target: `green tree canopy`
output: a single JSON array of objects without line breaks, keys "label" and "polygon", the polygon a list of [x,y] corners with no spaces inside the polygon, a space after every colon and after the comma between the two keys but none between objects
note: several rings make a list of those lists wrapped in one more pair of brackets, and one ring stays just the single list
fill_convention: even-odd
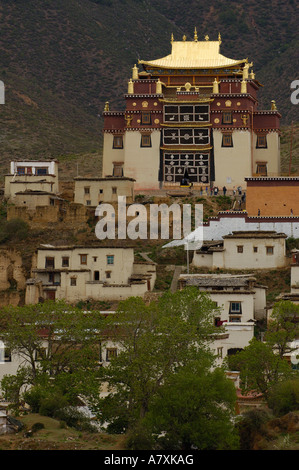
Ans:
[{"label": "green tree canopy", "polygon": [[131,298],[121,303],[116,315],[108,320],[107,327],[108,337],[118,344],[120,352],[111,362],[109,367],[105,368],[104,379],[108,383],[110,394],[100,402],[98,409],[101,420],[110,423],[110,429],[114,428],[120,431],[136,425],[138,421],[143,419],[147,413],[151,402],[167,379],[192,362],[198,361],[205,370],[209,370],[212,366],[215,358],[210,348],[215,333],[221,331],[214,324],[215,306],[207,295],[199,292],[197,288],[190,287],[174,293],[167,292],[157,301],[146,305],[141,298]]}]

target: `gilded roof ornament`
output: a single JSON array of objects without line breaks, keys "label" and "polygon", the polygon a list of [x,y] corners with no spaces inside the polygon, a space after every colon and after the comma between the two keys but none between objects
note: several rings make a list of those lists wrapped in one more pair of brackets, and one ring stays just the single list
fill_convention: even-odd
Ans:
[{"label": "gilded roof ornament", "polygon": [[172,32],[171,37],[171,45],[174,41],[174,36]]},{"label": "gilded roof ornament", "polygon": [[198,40],[197,30],[195,26],[194,33],[194,41],[197,42]]},{"label": "gilded roof ornament", "polygon": [[182,38],[185,43],[186,40],[186,35],[182,35],[184,36]]},{"label": "gilded roof ornament", "polygon": [[207,41],[209,41],[209,36],[207,34],[205,37],[206,42]]},{"label": "gilded roof ornament", "polygon": [[221,45],[222,41],[220,32],[219,31],[218,38],[219,45]]},{"label": "gilded roof ornament", "polygon": [[104,112],[109,111],[110,110],[109,105],[109,101],[106,101],[105,104],[104,108]]}]

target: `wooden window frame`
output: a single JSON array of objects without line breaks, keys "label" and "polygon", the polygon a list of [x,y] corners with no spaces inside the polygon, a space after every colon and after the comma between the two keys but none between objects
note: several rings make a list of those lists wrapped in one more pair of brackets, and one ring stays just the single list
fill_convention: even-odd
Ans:
[{"label": "wooden window frame", "polygon": [[232,134],[231,132],[229,133],[223,133],[222,136],[222,147],[229,148],[233,147],[233,141]]},{"label": "wooden window frame", "polygon": [[[81,254],[79,255],[80,257],[80,264],[83,265],[87,265],[87,256],[89,255],[85,254]],[[85,256],[86,261],[83,261],[84,259]]]},{"label": "wooden window frame", "polygon": [[222,123],[225,124],[231,124],[233,123],[233,119],[232,112],[230,111],[223,111],[222,114]]},{"label": "wooden window frame", "polygon": [[148,111],[143,111],[141,114],[141,124],[144,125],[150,125],[151,123],[151,113]]},{"label": "wooden window frame", "polygon": [[148,148],[152,147],[151,136],[151,134],[149,133],[145,134],[141,134],[141,138],[140,147]]},{"label": "wooden window frame", "polygon": [[118,134],[113,136],[113,149],[123,149],[123,136],[122,134]]},{"label": "wooden window frame", "polygon": [[263,149],[267,148],[267,134],[257,134],[256,147],[257,148]]}]

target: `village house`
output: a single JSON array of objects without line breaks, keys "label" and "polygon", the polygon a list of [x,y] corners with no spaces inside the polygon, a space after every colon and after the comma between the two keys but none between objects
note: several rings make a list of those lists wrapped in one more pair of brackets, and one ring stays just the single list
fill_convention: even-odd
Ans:
[{"label": "village house", "polygon": [[81,177],[79,176],[74,178],[75,183],[74,192],[74,202],[88,206],[95,207],[102,202],[107,203],[117,203],[119,196],[125,196],[128,203],[132,203],[134,200],[134,179],[121,176],[103,178],[93,177]]},{"label": "village house", "polygon": [[219,312],[215,318],[215,325],[225,327],[228,338],[223,340],[222,347],[226,350],[228,355],[247,346],[254,335],[254,327],[257,319],[266,318],[266,287],[258,284],[255,278],[249,275],[213,274],[181,274],[179,278],[180,290],[187,286],[196,286],[199,291],[207,293],[212,301],[215,303],[215,307],[219,307]]},{"label": "village house", "polygon": [[32,264],[32,278],[26,281],[26,304],[36,303],[41,299],[47,299],[54,300],[63,299],[68,302],[77,302],[81,300],[123,300],[132,296],[142,296],[154,288],[156,276],[156,267],[154,263],[146,262],[138,262],[134,260],[134,249],[129,247],[71,246],[55,246],[43,245],[37,251]]},{"label": "village house", "polygon": [[192,264],[197,267],[206,267],[212,269],[275,269],[285,267],[288,261],[286,254],[286,248],[285,239],[288,237],[283,233],[278,233],[274,231],[234,231],[232,234],[224,235],[220,241],[208,242],[204,243],[200,250],[194,252]]},{"label": "village house", "polygon": [[58,162],[57,160],[25,161],[21,161],[12,161],[10,164],[10,173],[5,176],[4,197],[14,203],[20,203],[20,198],[15,199],[16,194],[27,193],[27,199],[29,195],[34,196],[36,191],[39,192],[55,195],[59,192]]}]

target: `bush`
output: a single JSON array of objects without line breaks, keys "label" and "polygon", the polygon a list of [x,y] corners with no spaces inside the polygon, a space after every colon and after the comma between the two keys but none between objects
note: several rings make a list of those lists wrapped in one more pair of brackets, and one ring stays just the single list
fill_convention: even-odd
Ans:
[{"label": "bush", "polygon": [[0,232],[0,244],[7,241],[16,240],[20,241],[27,238],[29,234],[29,226],[24,220],[17,218],[5,221],[2,225],[1,223]]},{"label": "bush", "polygon": [[269,407],[271,408],[275,416],[281,416],[290,412],[294,411],[299,410],[299,378],[295,379],[281,382],[272,387],[269,393],[268,402]]},{"label": "bush", "polygon": [[244,413],[241,420],[237,425],[239,433],[240,439],[240,450],[252,450],[255,442],[255,437],[259,434],[265,434],[265,424],[272,418],[267,410],[259,408],[250,410]]},{"label": "bush", "polygon": [[66,397],[61,395],[53,395],[42,399],[41,402],[39,410],[39,414],[43,415],[44,416],[54,417],[58,410],[67,406],[68,405],[68,401]]},{"label": "bush", "polygon": [[86,417],[85,415],[75,408],[70,406],[62,408],[62,407],[55,412],[54,418],[64,422],[67,426],[72,427],[80,431],[93,432],[97,432],[96,427],[90,422],[90,418]]},{"label": "bush", "polygon": [[44,424],[40,422],[37,422],[33,424],[31,428],[32,433],[34,433],[40,430],[45,428]]}]

